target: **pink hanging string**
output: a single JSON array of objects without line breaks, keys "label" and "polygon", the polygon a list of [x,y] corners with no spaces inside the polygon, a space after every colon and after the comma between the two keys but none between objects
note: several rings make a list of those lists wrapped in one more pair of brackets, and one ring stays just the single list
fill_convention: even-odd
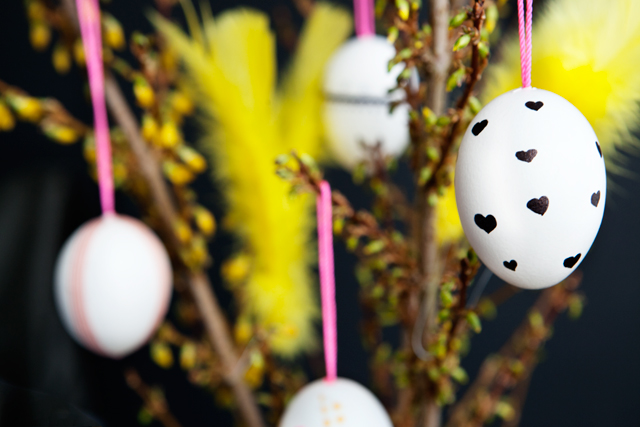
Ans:
[{"label": "pink hanging string", "polygon": [[375,28],[374,9],[373,0],[354,0],[354,14],[356,34],[359,37],[365,37],[375,35]]},{"label": "pink hanging string", "polygon": [[519,33],[521,68],[522,86],[525,88],[531,87],[532,50],[532,6],[533,0],[527,0],[526,21],[526,26],[525,23],[525,13],[524,0],[518,0],[518,11]]},{"label": "pink hanging string", "polygon": [[320,193],[317,198],[317,217],[319,265],[324,345],[326,372],[326,381],[334,381],[337,376],[337,322],[335,292],[334,259],[333,248],[332,205],[330,184],[323,180],[320,185]]},{"label": "pink hanging string", "polygon": [[76,4],[85,54],[89,83],[94,114],[94,120],[98,181],[102,210],[104,215],[115,213],[114,190],[111,158],[111,149],[104,88],[104,76],[102,56],[101,21],[98,0],[76,0]]}]

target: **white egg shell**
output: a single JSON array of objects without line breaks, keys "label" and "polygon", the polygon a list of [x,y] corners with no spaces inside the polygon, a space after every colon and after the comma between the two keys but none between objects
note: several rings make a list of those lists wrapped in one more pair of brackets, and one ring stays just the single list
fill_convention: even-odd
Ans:
[{"label": "white egg shell", "polygon": [[167,311],[171,294],[172,275],[170,261],[165,249],[158,237],[143,223],[133,218],[117,215],[107,215],[83,224],[65,243],[57,261],[54,279],[54,291],[57,309],[68,332],[83,346],[99,354],[115,358],[120,358],[134,351],[144,344],[155,330]]},{"label": "white egg shell", "polygon": [[349,379],[338,378],[330,383],[324,379],[317,380],[307,385],[298,392],[289,404],[280,422],[278,427],[394,427],[384,408],[373,394],[361,385]]},{"label": "white egg shell", "polygon": [[327,139],[334,157],[343,167],[350,169],[366,158],[367,151],[361,145],[375,146],[379,141],[384,154],[395,156],[400,155],[406,148],[409,140],[408,127],[408,107],[405,103],[398,106],[389,115],[389,101],[403,99],[403,93],[399,90],[389,95],[389,90],[396,86],[396,79],[402,70],[403,65],[396,65],[389,73],[387,64],[395,55],[395,48],[382,36],[370,36],[357,38],[347,41],[329,60],[325,72],[323,88],[326,98],[323,110],[323,117]]},{"label": "white egg shell", "polygon": [[583,114],[564,98],[545,90],[528,88],[513,90],[498,97],[483,108],[473,120],[466,132],[460,145],[455,176],[456,199],[461,222],[468,240],[482,261],[491,271],[510,284],[527,289],[539,289],[557,284],[569,275],[585,257],[597,234],[603,217],[606,195],[606,171],[597,137]]}]

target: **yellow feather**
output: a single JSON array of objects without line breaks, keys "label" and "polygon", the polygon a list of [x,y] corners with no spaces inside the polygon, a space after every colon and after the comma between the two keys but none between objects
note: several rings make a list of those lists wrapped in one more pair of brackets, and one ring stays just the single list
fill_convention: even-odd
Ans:
[{"label": "yellow feather", "polygon": [[445,188],[443,196],[439,198],[435,211],[435,216],[436,238],[438,245],[444,245],[454,243],[460,240],[464,235],[457,209],[454,187],[453,184]]},{"label": "yellow feather", "polygon": [[344,10],[319,3],[304,29],[297,53],[281,94],[276,90],[275,42],[266,16],[259,12],[242,9],[224,13],[215,20],[205,15],[204,28],[206,46],[188,37],[178,28],[157,16],[151,18],[167,38],[186,66],[186,78],[200,107],[205,113],[206,144],[213,156],[215,166],[213,172],[225,192],[229,206],[226,224],[243,239],[247,251],[252,257],[252,270],[243,291],[242,309],[271,333],[270,345],[281,356],[292,356],[313,346],[315,337],[313,323],[318,313],[310,266],[315,245],[311,237],[313,198],[309,196],[289,198],[290,185],[276,176],[274,160],[278,155],[294,149],[316,156],[321,152],[320,97],[320,75],[329,56],[350,33],[350,18]]},{"label": "yellow feather", "polygon": [[352,20],[350,15],[335,6],[320,3],[314,10],[301,35],[297,51],[291,66],[286,74],[283,86],[283,97],[281,110],[279,115],[281,131],[288,147],[294,147],[302,152],[306,152],[315,156],[322,154],[319,149],[317,136],[321,134],[321,109],[323,98],[321,87],[321,81],[325,65],[333,52],[352,33]]},{"label": "yellow feather", "polygon": [[[640,22],[640,2],[633,0],[592,0],[586,3],[582,0],[557,0],[548,3],[547,9],[534,20],[532,66],[532,86],[549,90],[561,95],[575,105],[589,120],[597,135],[609,167],[620,172],[624,159],[618,149],[628,150],[636,148],[637,142],[632,133],[640,128],[640,112],[638,105],[640,98]],[[509,90],[520,86],[519,49],[516,35],[512,35],[504,47],[501,61],[488,69],[488,84],[483,94],[484,100],[488,101]]]}]

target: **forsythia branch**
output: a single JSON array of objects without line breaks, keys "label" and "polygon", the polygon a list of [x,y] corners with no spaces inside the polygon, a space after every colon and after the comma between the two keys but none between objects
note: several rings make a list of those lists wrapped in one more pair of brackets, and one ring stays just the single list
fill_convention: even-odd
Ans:
[{"label": "forsythia branch", "polygon": [[507,417],[514,416],[513,408],[501,400],[505,392],[514,389],[521,381],[526,380],[537,363],[540,349],[550,337],[551,327],[557,316],[568,308],[581,281],[581,273],[576,272],[557,286],[544,290],[524,321],[496,356],[488,358],[483,364],[477,378],[462,398],[452,409],[448,427],[481,427],[487,420],[495,415]]}]

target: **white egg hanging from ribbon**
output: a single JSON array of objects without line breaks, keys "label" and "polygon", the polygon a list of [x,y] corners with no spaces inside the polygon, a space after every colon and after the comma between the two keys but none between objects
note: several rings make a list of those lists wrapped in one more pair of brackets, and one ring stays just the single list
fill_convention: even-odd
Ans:
[{"label": "white egg hanging from ribbon", "polygon": [[357,37],[346,42],[332,57],[326,66],[323,84],[325,99],[323,110],[323,118],[327,140],[336,161],[345,168],[350,169],[368,158],[365,146],[372,147],[379,143],[382,153],[386,155],[398,156],[405,150],[409,142],[408,123],[408,106],[401,103],[390,113],[390,102],[404,99],[404,94],[400,89],[389,93],[397,85],[396,80],[403,68],[402,64],[397,65],[388,72],[388,63],[396,55],[395,48],[383,37],[375,35],[373,20],[373,7],[370,1],[356,1],[354,1]]},{"label": "white egg hanging from ribbon", "polygon": [[289,403],[280,422],[278,427],[394,427],[384,408],[371,392],[354,381],[337,377],[337,320],[336,313],[332,234],[332,203],[330,186],[325,180],[320,183],[320,193],[317,200],[319,272],[320,276],[324,346],[326,370],[327,374],[325,378],[313,382],[302,388]]},{"label": "white egg hanging from ribbon", "polygon": [[583,261],[597,234],[603,217],[606,195],[606,169],[597,137],[586,118],[570,102],[551,92],[530,87],[530,58],[528,64],[523,60],[523,87],[501,95],[484,107],[476,116],[465,133],[459,149],[455,179],[456,201],[462,225],[468,240],[482,261],[491,271],[510,284],[527,289],[539,289],[555,285],[567,277]]},{"label": "white egg hanging from ribbon", "polygon": [[172,273],[169,257],[163,245],[151,230],[141,222],[115,213],[110,141],[104,94],[100,11],[97,0],[75,0],[86,57],[94,116],[98,181],[103,215],[81,226],[66,242],[57,260],[54,282],[56,304],[64,325],[70,334],[83,346],[101,355],[120,358],[134,351],[147,341],[167,311],[171,294]]},{"label": "white egg hanging from ribbon", "polygon": [[96,353],[116,358],[129,354],[147,341],[166,313],[171,294],[171,264],[163,244],[149,228],[138,220],[129,217],[111,214],[97,218],[81,226],[66,242],[58,258],[54,279],[56,304],[65,326],[72,336],[80,343]]},{"label": "white egg hanging from ribbon", "polygon": [[317,380],[307,385],[299,391],[290,403],[280,423],[280,427],[389,427],[393,426],[384,408],[370,391],[354,381],[342,378],[338,378],[333,381],[328,381],[324,379]]}]

